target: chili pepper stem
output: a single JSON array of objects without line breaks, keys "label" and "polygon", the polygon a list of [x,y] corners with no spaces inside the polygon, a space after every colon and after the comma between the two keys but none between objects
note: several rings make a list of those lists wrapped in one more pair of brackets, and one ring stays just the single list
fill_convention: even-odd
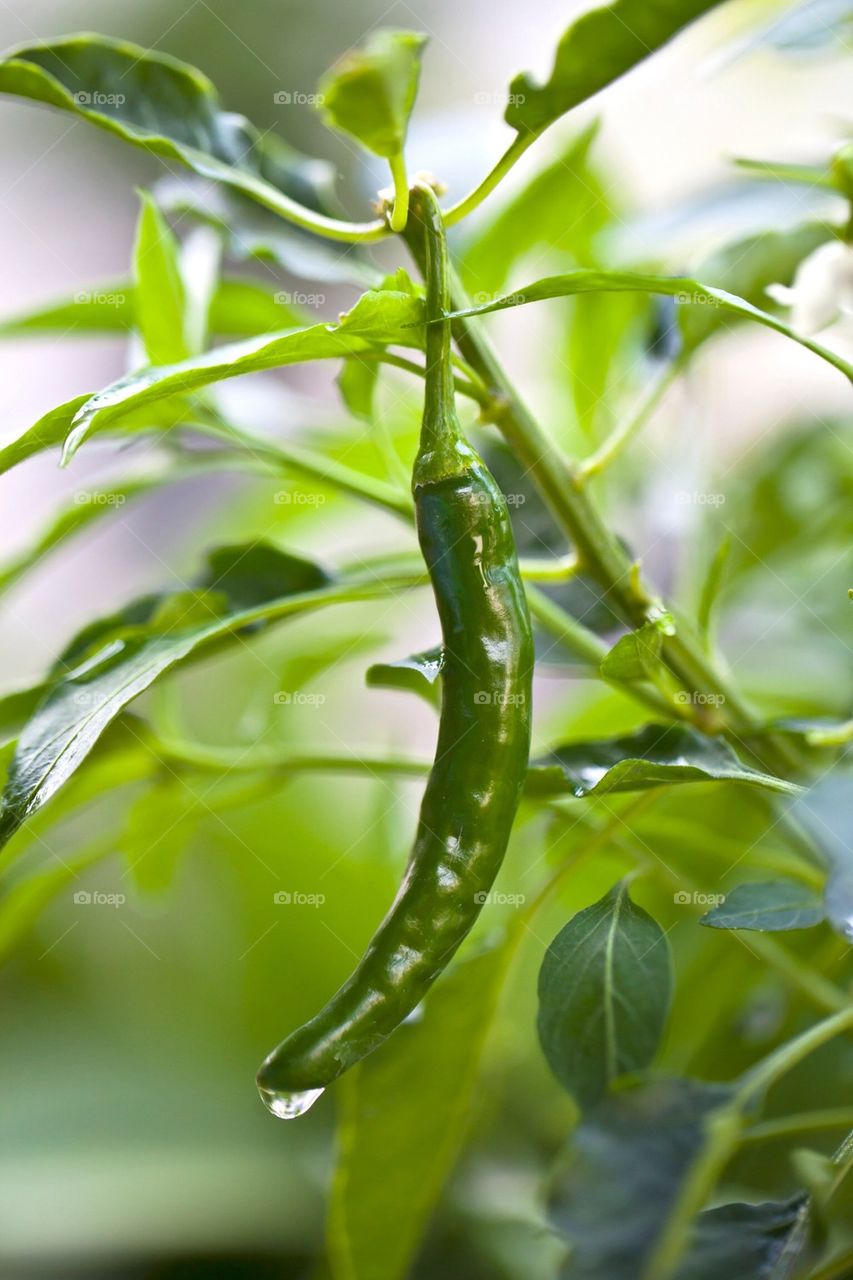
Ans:
[{"label": "chili pepper stem", "polygon": [[404,152],[400,151],[390,158],[389,162],[394,190],[393,207],[390,215],[389,224],[392,231],[399,234],[405,229],[408,217],[409,201],[409,189]]}]

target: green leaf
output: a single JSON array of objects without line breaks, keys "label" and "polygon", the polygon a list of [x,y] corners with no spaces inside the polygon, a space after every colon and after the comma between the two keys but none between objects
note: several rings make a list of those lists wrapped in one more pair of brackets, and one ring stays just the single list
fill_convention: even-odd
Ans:
[{"label": "green leaf", "polygon": [[730,1100],[727,1088],[687,1080],[667,1080],[622,1090],[607,1098],[585,1117],[573,1134],[552,1191],[549,1217],[571,1246],[571,1253],[562,1273],[566,1280],[639,1280],[671,1218],[677,1214],[680,1194],[707,1141],[707,1122]]},{"label": "green leaf", "polygon": [[370,33],[361,48],[351,50],[338,60],[320,82],[321,112],[326,123],[354,138],[370,152],[389,159],[401,153],[404,147],[409,118],[417,93],[423,48],[427,40],[425,35],[417,32],[380,28]]},{"label": "green leaf", "polygon": [[291,215],[297,207],[287,192],[296,191],[298,199],[309,182],[307,163],[272,135],[260,135],[245,118],[222,110],[214,86],[198,69],[170,57],[127,42],[89,34],[75,34],[44,42],[14,47],[0,61],[0,92],[28,98],[68,112],[168,160],[186,166],[205,178],[222,182],[274,210]]},{"label": "green leaf", "polygon": [[527,785],[533,793],[570,792],[578,797],[692,782],[733,781],[798,793],[799,789],[781,780],[759,772],[742,763],[724,740],[709,737],[686,725],[676,724],[666,726],[651,724],[630,735],[608,739],[567,744],[556,748],[548,755],[532,761]]},{"label": "green leaf", "polygon": [[444,650],[439,646],[394,662],[373,664],[367,671],[366,682],[369,687],[396,689],[416,693],[435,707],[439,705],[441,697],[440,677],[444,666]]},{"label": "green leaf", "polygon": [[159,209],[147,192],[141,192],[142,203],[134,248],[135,318],[149,361],[155,365],[174,363],[184,359],[190,354],[185,332],[186,293],[181,275],[179,244]]},{"label": "green leaf", "polygon": [[848,940],[853,940],[853,820],[850,801],[853,776],[842,764],[808,791],[793,807],[792,813],[805,826],[816,843],[822,850],[829,868],[824,901],[827,917],[834,928]]},{"label": "green leaf", "polygon": [[782,321],[740,297],[690,278],[648,275],[631,272],[579,269],[568,273],[545,278],[505,295],[473,307],[448,314],[455,319],[498,311],[534,302],[592,292],[644,292],[674,297],[684,307],[714,307],[743,319],[751,319],[791,339],[814,353],[853,380],[853,365],[835,352],[797,333]]},{"label": "green leaf", "polygon": [[220,347],[176,364],[146,369],[131,374],[88,398],[76,411],[65,442],[64,458],[67,462],[89,435],[157,402],[180,393],[184,395],[223,379],[300,362],[345,357],[388,343],[418,343],[423,310],[421,299],[408,292],[387,289],[366,292],[338,324],[320,323],[305,329],[259,337]]},{"label": "green leaf", "polygon": [[[101,284],[33,310],[9,317],[0,323],[0,338],[42,334],[79,335],[115,334],[123,337],[138,324],[135,286],[126,280]],[[252,336],[291,326],[295,327],[304,324],[304,313],[287,300],[295,295],[250,280],[222,279],[217,283],[211,302],[206,324],[210,333],[220,336]]]},{"label": "green leaf", "polygon": [[343,403],[353,416],[367,422],[372,422],[374,411],[374,401],[379,372],[379,361],[366,361],[357,357],[344,359],[337,382]]},{"label": "green leaf", "polygon": [[[179,593],[163,597],[146,597],[110,618],[85,629],[66,650],[55,669],[56,680],[20,734],[3,795],[0,816],[0,842],[4,842],[70,778],[104,731],[126,706],[163,674],[198,651],[209,652],[213,644],[272,619],[291,616],[339,601],[368,598],[380,592],[375,588],[330,584],[323,571],[307,562],[279,552],[278,575],[269,574],[271,549],[255,545],[245,549],[246,580],[233,573],[234,549],[229,549],[225,565],[215,560],[207,585],[217,582],[220,593]],[[230,601],[255,599],[254,606],[223,612]],[[275,590],[275,596],[261,600],[265,583]]]},{"label": "green leaf", "polygon": [[[0,474],[48,449],[62,444],[67,437],[77,413],[82,410],[91,399],[90,394],[84,394],[66,402],[51,410],[20,436],[0,450]],[[129,432],[156,428],[169,429],[193,417],[189,404],[173,383],[174,394],[167,393],[153,410],[144,405],[139,413],[132,411],[122,422],[123,430]]]},{"label": "green leaf", "polygon": [[728,893],[723,904],[714,908],[701,917],[700,924],[723,929],[742,929],[762,931],[781,931],[814,927],[824,919],[824,910],[819,896],[802,884],[780,880],[740,884]]},{"label": "green leaf", "polygon": [[[696,268],[696,276],[704,282],[738,296],[756,307],[767,306],[766,288],[773,284],[790,285],[800,262],[837,233],[834,227],[825,223],[808,223],[780,231],[766,231],[734,240],[702,260]],[[679,319],[686,348],[692,351],[730,321],[730,313],[711,305],[681,307]]]},{"label": "green leaf", "polygon": [[661,672],[661,652],[664,630],[658,622],[650,622],[622,636],[604,657],[600,669],[602,675],[608,679],[626,681],[654,679]]},{"label": "green leaf", "polygon": [[625,881],[615,886],[603,899],[572,917],[549,946],[540,971],[538,986],[538,1035],[546,1058],[557,1079],[585,1108],[598,1101],[621,1075],[645,1069],[652,1061],[661,1040],[670,1005],[672,984],[671,959],[666,938],[657,921],[632,902]]},{"label": "green leaf", "polygon": [[446,1179],[462,1145],[477,1100],[476,1093],[484,1047],[501,990],[507,955],[505,948],[495,948],[467,957],[445,974],[413,1017],[396,1030],[390,1040],[343,1077],[337,1087],[340,1102],[339,1151],[332,1192],[328,1236],[335,1280],[401,1280],[409,1274],[411,1263]]},{"label": "green leaf", "polygon": [[706,645],[712,641],[715,610],[724,582],[726,570],[731,552],[732,543],[730,534],[724,534],[711,560],[703,582],[697,609],[697,628]]},{"label": "green leaf", "polygon": [[774,1280],[789,1280],[806,1244],[809,1212],[808,1198],[801,1195],[785,1201],[753,1204],[737,1203],[723,1205],[700,1214],[696,1221],[691,1245],[675,1276],[675,1280]]},{"label": "green leaf", "polygon": [[511,82],[505,121],[523,135],[540,132],[562,115],[600,91],[665,44],[687,25],[716,6],[721,0],[615,0],[611,4],[593,9],[579,17],[564,33],[558,46],[552,71],[546,83],[539,86],[528,73],[520,73]]}]

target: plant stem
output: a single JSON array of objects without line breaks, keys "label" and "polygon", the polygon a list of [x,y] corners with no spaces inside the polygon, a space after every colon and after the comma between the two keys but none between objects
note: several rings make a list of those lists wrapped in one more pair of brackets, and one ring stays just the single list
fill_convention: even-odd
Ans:
[{"label": "plant stem", "polygon": [[847,1128],[853,1126],[853,1108],[840,1108],[807,1112],[774,1118],[753,1126],[745,1131],[742,1136],[742,1143],[757,1143],[804,1133],[812,1133],[824,1129]]},{"label": "plant stem", "polygon": [[149,743],[158,754],[164,758],[207,770],[230,772],[276,771],[286,774],[305,772],[348,774],[386,775],[419,778],[426,776],[431,768],[428,761],[363,754],[359,756],[318,750],[293,753],[269,752],[216,747],[173,737],[159,737]]},{"label": "plant stem", "polygon": [[463,219],[478,206],[497,186],[503,178],[526,151],[539,137],[538,133],[531,132],[525,135],[518,134],[509,147],[483,181],[466,196],[448,209],[444,214],[445,225],[450,226]]},{"label": "plant stem", "polygon": [[579,472],[583,478],[588,479],[604,470],[644,429],[667,392],[681,372],[681,363],[675,360],[655,380],[633,413],[627,416],[603,442],[598,449],[579,464]]},{"label": "plant stem", "polygon": [[[537,424],[510,382],[477,318],[454,321],[453,332],[461,353],[489,389],[496,408],[492,417],[515,455],[533,477],[560,527],[567,533],[581,562],[604,590],[605,597],[629,625],[637,628],[656,616],[661,603],[645,588],[628,553],[604,522],[585,487],[579,466],[564,457]],[[753,711],[721,673],[688,628],[680,626],[674,635],[664,637],[663,651],[666,662],[685,687],[703,693],[712,693],[723,696],[728,727],[737,734],[747,734],[758,726]],[[765,736],[761,744],[761,757],[774,773],[788,772],[794,763],[785,745]],[[424,245],[411,220],[404,237],[422,274],[425,268]],[[464,310],[470,302],[455,273],[451,270],[451,305],[454,310]]]},{"label": "plant stem", "polygon": [[394,196],[393,205],[389,221],[391,231],[398,233],[404,231],[408,219],[409,189],[404,152],[402,150],[390,158],[389,162],[394,190]]},{"label": "plant stem", "polygon": [[840,1034],[853,1030],[853,1005],[848,1003],[847,1007],[818,1023],[799,1036],[778,1048],[746,1073],[742,1078],[736,1097],[741,1106],[746,1106],[758,1095],[763,1094],[784,1075],[795,1067],[807,1056]]}]

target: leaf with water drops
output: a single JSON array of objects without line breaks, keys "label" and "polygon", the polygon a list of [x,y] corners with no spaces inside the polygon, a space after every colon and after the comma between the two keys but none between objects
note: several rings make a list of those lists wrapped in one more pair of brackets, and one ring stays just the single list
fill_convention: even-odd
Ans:
[{"label": "leaf with water drops", "polygon": [[777,881],[746,883],[738,885],[727,894],[724,902],[703,915],[699,924],[722,929],[738,929],[762,931],[782,931],[815,927],[825,918],[823,904],[819,895],[805,885],[789,881]]},{"label": "leaf with water drops", "polygon": [[367,671],[366,682],[369,687],[395,689],[416,693],[435,707],[440,703],[441,695],[440,679],[444,663],[444,651],[440,646],[393,662],[373,664]]},{"label": "leaf with water drops", "polygon": [[731,747],[720,738],[711,738],[686,725],[664,725],[651,724],[632,734],[615,738],[566,744],[531,762],[527,785],[531,794],[556,794],[567,792],[579,797],[693,782],[728,781],[744,783],[797,794],[799,789],[781,780],[755,770],[741,762]]},{"label": "leaf with water drops", "polygon": [[665,935],[656,921],[630,899],[627,883],[617,884],[603,899],[575,915],[548,947],[538,978],[538,1033],[545,1057],[560,1082],[585,1107],[597,1101],[621,1075],[648,1067],[659,1045],[669,1009],[672,983],[671,959]]}]

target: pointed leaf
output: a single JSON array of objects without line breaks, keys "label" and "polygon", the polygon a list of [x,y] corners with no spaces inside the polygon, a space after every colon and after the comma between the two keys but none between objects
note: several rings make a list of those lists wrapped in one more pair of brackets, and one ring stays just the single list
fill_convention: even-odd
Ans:
[{"label": "pointed leaf", "polygon": [[220,347],[177,364],[145,369],[127,376],[89,398],[75,413],[63,454],[67,461],[93,431],[99,430],[172,395],[188,393],[227,378],[305,361],[344,357],[387,343],[417,343],[417,327],[422,317],[422,302],[409,292],[386,290],[366,292],[338,324],[321,324],[285,333],[268,335]]},{"label": "pointed leaf", "polygon": [[701,917],[700,924],[723,929],[743,929],[761,931],[782,931],[814,927],[825,918],[821,898],[806,886],[788,880],[739,884],[727,894],[724,902]]},{"label": "pointed leaf", "polygon": [[214,86],[199,70],[176,59],[127,42],[89,34],[78,34],[10,49],[0,61],[0,92],[28,98],[70,113],[166,159],[189,167],[201,176],[225,184],[277,211],[292,212],[291,191],[301,199],[314,163],[299,157],[272,135],[261,136],[245,118],[221,109]]},{"label": "pointed leaf", "polygon": [[422,53],[427,37],[417,32],[380,28],[370,33],[361,48],[351,50],[336,63],[320,81],[321,112],[327,124],[353,137],[368,150],[379,156],[390,158],[399,154],[404,146],[409,119],[418,88]]},{"label": "pointed leaf", "polygon": [[808,1239],[809,1199],[801,1194],[786,1201],[754,1204],[726,1204],[700,1214],[696,1222],[690,1247],[676,1273],[675,1280],[772,1280],[790,1280]]},{"label": "pointed leaf", "polygon": [[724,740],[705,736],[689,726],[679,724],[664,726],[651,724],[630,735],[603,740],[568,744],[556,748],[548,755],[531,762],[527,785],[531,792],[547,794],[569,791],[577,797],[619,791],[639,790],[669,784],[715,781],[736,781],[799,794],[799,789],[784,781],[759,772],[742,763]]},{"label": "pointed leaf", "polygon": [[580,269],[568,273],[544,278],[528,286],[470,308],[449,313],[455,319],[498,311],[528,303],[592,292],[644,292],[673,297],[683,306],[715,307],[726,313],[753,320],[785,336],[814,353],[853,380],[853,364],[832,350],[799,334],[779,319],[742,298],[691,278],[648,275],[630,272]]},{"label": "pointed leaf", "polygon": [[148,193],[141,192],[142,203],[134,248],[135,318],[150,363],[157,365],[178,362],[190,354],[185,331],[185,315],[187,300],[180,268],[178,242],[162,214]]},{"label": "pointed leaf", "polygon": [[657,623],[646,623],[635,631],[630,632],[620,638],[605,656],[600,665],[601,674],[607,679],[629,681],[653,679],[660,671],[663,630]]},{"label": "pointed leaf", "polygon": [[[379,589],[349,589],[332,584],[305,588],[308,562],[281,554],[280,574],[275,585],[257,567],[264,549],[251,546],[245,556],[249,581],[243,583],[227,573],[219,575],[232,600],[251,598],[260,601],[251,607],[227,611],[228,597],[223,590],[217,595],[184,593],[163,597],[148,597],[111,618],[88,628],[67,648],[48,693],[20,734],[4,791],[0,825],[0,842],[4,842],[70,778],[106,729],[125,707],[164,673],[198,651],[209,652],[211,645],[270,619],[287,617],[345,599],[362,599],[379,593]],[[266,583],[276,588],[275,597],[259,600]],[[319,582],[329,582],[316,566],[310,566]]]},{"label": "pointed leaf", "polygon": [[671,960],[665,935],[655,920],[631,901],[626,882],[616,885],[602,900],[574,916],[548,947],[540,972],[538,986],[538,1032],[545,1058],[562,1085],[585,1107],[597,1102],[620,1076],[649,1067],[661,1040],[671,1000]]},{"label": "pointed leaf", "polygon": [[519,74],[511,82],[505,120],[522,135],[540,132],[566,112],[593,96],[665,44],[687,25],[716,6],[719,0],[615,0],[610,4],[592,9],[577,19],[564,33],[558,46],[552,71],[546,84],[537,84],[528,73]]},{"label": "pointed leaf", "polygon": [[366,682],[369,687],[375,687],[404,690],[418,694],[435,707],[440,703],[441,695],[440,677],[444,664],[444,650],[439,646],[394,662],[373,664],[367,671]]}]

